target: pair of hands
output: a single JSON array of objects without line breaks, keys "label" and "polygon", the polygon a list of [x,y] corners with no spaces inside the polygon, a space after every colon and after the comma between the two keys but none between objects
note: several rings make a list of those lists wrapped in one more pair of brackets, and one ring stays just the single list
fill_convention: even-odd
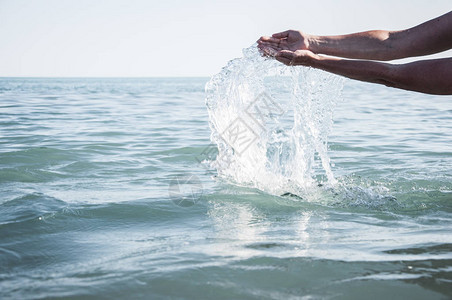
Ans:
[{"label": "pair of hands", "polygon": [[275,59],[287,65],[305,65],[309,66],[311,61],[317,57],[313,52],[309,50],[309,36],[300,31],[290,30],[274,34],[270,37],[263,36],[257,41],[258,47],[261,51],[263,55],[268,56],[275,57]]}]

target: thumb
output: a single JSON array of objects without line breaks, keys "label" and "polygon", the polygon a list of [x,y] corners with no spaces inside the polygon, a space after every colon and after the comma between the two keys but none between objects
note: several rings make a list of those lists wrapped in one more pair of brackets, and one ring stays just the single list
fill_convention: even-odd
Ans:
[{"label": "thumb", "polygon": [[277,38],[284,38],[288,37],[289,31],[288,29],[287,31],[276,33],[272,35],[272,37]]}]

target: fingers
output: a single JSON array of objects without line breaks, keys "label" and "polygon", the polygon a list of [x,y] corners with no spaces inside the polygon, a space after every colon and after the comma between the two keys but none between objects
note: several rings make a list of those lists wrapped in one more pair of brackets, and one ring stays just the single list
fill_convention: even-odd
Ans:
[{"label": "fingers", "polygon": [[278,52],[277,56],[286,58],[291,60],[294,59],[295,55],[296,54],[292,51],[288,50],[282,50]]},{"label": "fingers", "polygon": [[265,38],[266,38],[267,41],[271,39],[267,37],[262,37],[258,42],[258,47],[262,55],[268,57],[273,57],[277,60],[287,65],[293,65],[294,60],[295,56],[296,56],[294,52],[289,50],[284,50],[280,47],[280,43],[265,42],[261,41]]},{"label": "fingers", "polygon": [[269,55],[266,51],[265,47],[263,47],[259,45],[257,46],[259,50],[259,52],[260,54],[265,57],[268,57]]},{"label": "fingers", "polygon": [[282,32],[273,34],[272,37],[280,39],[283,38],[287,38],[290,30],[289,30]]},{"label": "fingers", "polygon": [[279,45],[281,44],[277,43],[273,43],[263,42],[258,42],[258,45],[271,47],[275,48],[279,48]]},{"label": "fingers", "polygon": [[295,53],[291,51],[287,50],[284,50],[280,51],[276,54],[275,59],[287,65],[292,66],[294,63]]},{"label": "fingers", "polygon": [[262,49],[266,55],[273,57],[275,57],[278,53],[278,51],[270,47],[263,47]]},{"label": "fingers", "polygon": [[279,50],[272,47],[264,46],[262,45],[258,45],[259,52],[260,52],[262,56],[269,57],[275,57]]},{"label": "fingers", "polygon": [[271,56],[269,52],[268,47],[264,46],[260,44],[257,45],[257,46],[261,55],[265,57],[267,57]]},{"label": "fingers", "polygon": [[280,40],[275,38],[263,36],[257,41],[258,45],[260,45],[273,48],[279,50],[283,50],[281,49],[280,48]]},{"label": "fingers", "polygon": [[261,43],[256,46],[261,49],[265,48],[269,48],[273,49],[277,51],[284,50],[282,49],[276,45],[274,44],[265,43]]},{"label": "fingers", "polygon": [[274,55],[272,56],[276,55],[277,52],[281,50],[284,50],[278,46],[273,44],[269,44],[265,43],[266,44],[258,44],[258,48],[262,50],[267,49],[269,49],[269,51],[274,51]]},{"label": "fingers", "polygon": [[264,36],[263,36],[258,40],[262,42],[273,43],[279,43],[280,41],[280,39],[279,38]]}]

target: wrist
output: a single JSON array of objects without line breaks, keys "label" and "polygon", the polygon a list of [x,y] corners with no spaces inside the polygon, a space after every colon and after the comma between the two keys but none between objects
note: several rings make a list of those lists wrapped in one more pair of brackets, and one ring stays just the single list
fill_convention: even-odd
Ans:
[{"label": "wrist", "polygon": [[322,58],[318,55],[308,50],[299,50],[295,52],[296,55],[291,63],[291,65],[301,65],[311,67],[315,67]]},{"label": "wrist", "polygon": [[316,67],[322,59],[322,57],[318,55],[311,51],[309,56],[308,57],[308,65],[312,67]]},{"label": "wrist", "polygon": [[326,56],[319,55],[311,51],[309,51],[309,55],[307,57],[306,61],[306,65],[313,68],[322,69],[325,64],[328,64],[329,57],[324,57]]},{"label": "wrist", "polygon": [[318,53],[319,46],[320,42],[319,41],[319,37],[314,35],[308,35],[306,39],[306,49],[309,50],[314,53]]}]

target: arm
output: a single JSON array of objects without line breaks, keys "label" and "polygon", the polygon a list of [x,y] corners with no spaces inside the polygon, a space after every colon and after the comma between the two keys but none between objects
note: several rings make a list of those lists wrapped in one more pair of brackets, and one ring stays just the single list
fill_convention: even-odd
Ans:
[{"label": "arm", "polygon": [[377,30],[337,36],[319,36],[304,34],[303,32],[290,30],[285,32],[275,34],[271,37],[262,37],[258,42],[260,47],[270,47],[278,51],[285,50],[309,50],[316,53],[356,59],[389,60],[397,59],[407,57],[425,55],[440,52],[452,48],[452,11],[441,16],[409,29],[398,31],[393,31]]},{"label": "arm", "polygon": [[390,60],[408,57],[426,55],[444,51],[452,48],[452,12],[449,13],[424,23],[412,28],[400,31],[390,31],[378,30],[339,36],[327,36],[321,37],[311,36],[310,46],[310,50],[316,53],[331,55],[350,58],[381,60]]},{"label": "arm", "polygon": [[350,60],[327,57],[323,57],[306,50],[299,50],[295,52],[285,50],[278,53],[276,59],[288,65],[305,65],[320,69],[353,79],[369,82],[381,84],[392,87],[432,94],[447,95],[452,95],[452,58],[427,60],[398,65],[371,61],[355,60]]}]

